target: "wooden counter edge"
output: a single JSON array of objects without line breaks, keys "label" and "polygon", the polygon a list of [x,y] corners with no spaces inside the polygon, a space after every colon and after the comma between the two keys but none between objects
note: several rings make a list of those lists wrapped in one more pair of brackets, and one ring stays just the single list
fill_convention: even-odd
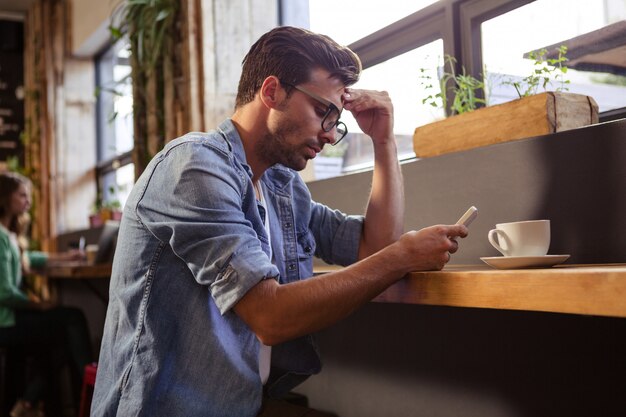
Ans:
[{"label": "wooden counter edge", "polygon": [[412,272],[375,298],[375,302],[383,302],[462,307],[552,312],[616,317],[626,317],[626,264],[614,265],[575,265],[564,267],[540,269],[506,270],[485,269],[479,266],[453,266],[448,270],[428,272]]},{"label": "wooden counter edge", "polygon": [[112,269],[112,265],[109,263],[105,264],[98,264],[94,265],[82,264],[71,264],[50,266],[44,271],[44,275],[51,279],[81,279],[104,278],[110,278]]}]

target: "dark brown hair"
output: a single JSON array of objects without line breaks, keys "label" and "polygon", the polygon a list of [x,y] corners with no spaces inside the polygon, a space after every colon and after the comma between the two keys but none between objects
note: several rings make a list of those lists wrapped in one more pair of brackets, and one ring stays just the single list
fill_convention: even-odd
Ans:
[{"label": "dark brown hair", "polygon": [[[19,174],[12,172],[0,172],[0,217],[4,217],[8,213],[11,202],[12,196],[18,189],[22,185],[29,187],[31,186],[31,182],[25,177]],[[20,246],[23,246],[23,240],[25,237],[25,233],[30,219],[28,213],[25,213],[20,216],[14,216],[10,219],[9,230],[17,235],[20,241]]]},{"label": "dark brown hair", "polygon": [[358,81],[362,67],[359,57],[350,49],[340,45],[327,36],[314,33],[308,30],[287,26],[281,26],[273,29],[262,36],[254,44],[244,59],[242,65],[242,73],[239,83],[236,101],[236,108],[240,107],[252,101],[262,85],[263,81],[269,76],[276,76],[279,80],[293,85],[297,85],[309,81],[312,69],[321,68],[328,71],[331,77],[336,77],[346,86],[352,85]]}]

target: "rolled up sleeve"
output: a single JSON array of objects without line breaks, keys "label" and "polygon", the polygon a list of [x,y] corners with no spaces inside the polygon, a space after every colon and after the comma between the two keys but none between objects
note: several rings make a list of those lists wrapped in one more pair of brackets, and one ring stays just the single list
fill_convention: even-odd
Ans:
[{"label": "rolled up sleeve", "polygon": [[339,210],[333,210],[324,205],[312,201],[311,206],[311,220],[310,227],[314,234],[317,244],[316,251],[316,255],[327,263],[332,264],[338,264],[344,266],[350,265],[358,260],[358,256],[359,244],[362,233],[364,221],[364,217],[357,215],[347,215]]},{"label": "rolled up sleeve", "polygon": [[279,272],[263,249],[254,226],[256,222],[249,217],[257,215],[254,197],[246,194],[250,179],[226,151],[202,141],[188,141],[182,143],[163,155],[137,204],[136,213],[138,219],[157,239],[168,244],[176,256],[184,262],[198,283],[208,286],[215,302],[222,315],[234,306],[252,287],[265,278],[278,276]]}]

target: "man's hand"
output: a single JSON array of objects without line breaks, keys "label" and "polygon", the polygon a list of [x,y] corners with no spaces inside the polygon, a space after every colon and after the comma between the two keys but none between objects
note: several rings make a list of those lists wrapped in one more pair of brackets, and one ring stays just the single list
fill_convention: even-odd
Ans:
[{"label": "man's hand", "polygon": [[466,237],[468,233],[467,227],[460,225],[436,225],[419,230],[405,233],[394,245],[401,255],[401,260],[406,263],[407,272],[414,271],[441,270],[450,259],[451,254],[455,253],[458,249],[457,237]]},{"label": "man's hand", "polygon": [[47,266],[57,266],[73,262],[86,260],[86,254],[84,250],[73,249],[63,252],[53,253],[49,253],[48,256]]},{"label": "man's hand", "polygon": [[42,300],[39,296],[31,292],[27,292],[28,300],[28,304],[24,308],[43,311],[49,310],[56,307],[56,303],[51,302]]},{"label": "man's hand", "polygon": [[346,88],[343,97],[344,108],[352,113],[362,131],[369,136],[376,142],[383,143],[394,137],[393,130],[393,106],[390,97],[386,91],[377,91]]}]

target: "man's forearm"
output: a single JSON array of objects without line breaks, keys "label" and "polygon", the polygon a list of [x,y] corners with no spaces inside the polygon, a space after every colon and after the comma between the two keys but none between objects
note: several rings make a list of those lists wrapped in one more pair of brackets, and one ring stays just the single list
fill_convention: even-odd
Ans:
[{"label": "man's forearm", "polygon": [[408,270],[403,270],[402,258],[390,248],[344,269],[318,277],[281,285],[270,279],[263,281],[251,289],[235,307],[235,311],[253,330],[264,344],[273,345],[320,330],[344,318],[404,275]]},{"label": "man's forearm", "polygon": [[398,162],[396,141],[392,138],[385,143],[375,143],[375,161],[371,192],[367,208],[364,227],[359,249],[359,259],[362,259],[376,252],[397,240],[403,232],[405,203],[404,196],[404,189],[401,170]]},{"label": "man's forearm", "polygon": [[273,279],[265,279],[252,288],[234,307],[235,311],[250,327],[261,341],[268,345],[275,344],[317,331],[343,318],[401,278],[409,271],[422,270],[439,270],[448,262],[450,255],[458,250],[458,244],[454,238],[467,236],[467,228],[462,225],[443,226],[437,225],[417,231],[407,232],[396,242],[367,258],[348,267],[322,276],[281,285]]}]

